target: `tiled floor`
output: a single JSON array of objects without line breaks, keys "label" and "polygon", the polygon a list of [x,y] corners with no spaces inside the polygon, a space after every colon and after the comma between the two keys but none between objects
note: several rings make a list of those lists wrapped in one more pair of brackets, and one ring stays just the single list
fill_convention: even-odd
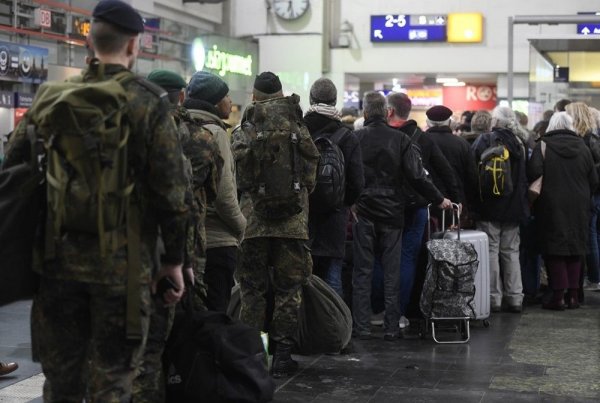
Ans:
[{"label": "tiled floor", "polygon": [[[279,381],[275,402],[287,403],[302,402],[344,403],[427,402],[600,402],[600,293],[587,292],[587,304],[580,309],[556,312],[542,310],[539,305],[529,307],[522,315],[505,313],[493,315],[490,328],[485,328],[479,323],[472,324],[471,341],[466,345],[439,345],[428,339],[421,339],[410,330],[403,339],[392,342],[383,341],[381,331],[375,327],[376,340],[354,341],[350,354],[297,357],[301,362],[301,371],[292,378]],[[21,368],[12,375],[0,378],[0,402],[39,402],[41,394],[41,377],[31,378],[40,372],[39,364],[31,363],[28,316],[30,301],[0,307],[0,359],[19,362]]]}]

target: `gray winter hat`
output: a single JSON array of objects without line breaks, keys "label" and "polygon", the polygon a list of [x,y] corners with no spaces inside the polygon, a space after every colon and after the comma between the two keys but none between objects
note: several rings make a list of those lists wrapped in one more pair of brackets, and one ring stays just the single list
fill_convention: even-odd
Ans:
[{"label": "gray winter hat", "polygon": [[316,80],[313,84],[310,90],[310,104],[324,103],[330,105],[335,105],[337,98],[337,90],[334,84],[330,79],[322,77]]}]

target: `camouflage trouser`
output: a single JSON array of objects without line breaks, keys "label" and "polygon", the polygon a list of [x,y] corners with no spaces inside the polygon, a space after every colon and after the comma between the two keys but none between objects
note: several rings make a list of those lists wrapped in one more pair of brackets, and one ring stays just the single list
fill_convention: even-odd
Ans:
[{"label": "camouflage trouser", "polygon": [[175,307],[165,307],[162,299],[158,296],[152,297],[152,311],[147,341],[138,375],[134,380],[133,389],[133,403],[145,403],[150,402],[163,403],[165,400],[165,384],[166,382],[162,368],[162,357],[166,342],[169,335],[173,323]]},{"label": "camouflage trouser", "polygon": [[297,333],[297,318],[301,300],[301,286],[311,273],[312,265],[310,253],[303,240],[298,239],[261,237],[248,239],[242,243],[243,255],[243,263],[238,274],[241,293],[241,321],[260,330],[265,330],[266,302],[265,296],[271,282],[274,299],[274,308],[273,317],[268,329],[270,337],[276,342],[290,344]]},{"label": "camouflage trouser", "polygon": [[150,306],[149,287],[141,286],[141,309],[144,340],[134,341],[126,339],[126,289],[124,285],[112,286],[42,278],[39,293],[35,296],[32,312],[32,338],[36,343],[36,349],[46,379],[44,385],[44,402],[81,403],[85,396],[87,402],[118,403],[130,403],[132,386],[141,357],[148,328]]}]

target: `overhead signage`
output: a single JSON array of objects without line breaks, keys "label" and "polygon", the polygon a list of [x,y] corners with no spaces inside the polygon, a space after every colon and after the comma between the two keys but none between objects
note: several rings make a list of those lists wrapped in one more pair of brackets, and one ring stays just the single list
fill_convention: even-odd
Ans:
[{"label": "overhead signage", "polygon": [[86,18],[82,17],[75,17],[75,15],[72,19],[71,30],[71,36],[79,37],[82,38],[86,38],[90,32],[91,24],[90,20]]},{"label": "overhead signage", "polygon": [[192,57],[196,71],[200,71],[206,69],[213,70],[222,77],[228,73],[232,73],[247,76],[252,76],[252,55],[240,55],[221,50],[217,44],[213,44],[210,48],[206,49],[202,38],[196,38],[192,45]]},{"label": "overhead signage", "polygon": [[47,79],[48,72],[47,68],[48,64],[48,49],[32,46],[16,44],[5,42],[0,42],[0,81],[12,81],[34,83],[41,83]]},{"label": "overhead signage", "polygon": [[34,94],[28,93],[17,92],[16,95],[15,106],[18,108],[29,108],[33,105]]},{"label": "overhead signage", "polygon": [[[577,24],[577,33],[583,35],[600,35],[600,24],[596,23],[584,23],[582,24]],[[578,15],[600,15],[600,12],[578,12]]]},{"label": "overhead signage", "polygon": [[483,16],[479,13],[448,13],[447,30],[447,42],[452,43],[478,43],[482,41],[483,31]]},{"label": "overhead signage", "polygon": [[371,15],[371,42],[441,42],[446,41],[446,31],[447,15],[421,15],[390,14],[386,15]]},{"label": "overhead signage", "polygon": [[13,108],[14,106],[14,94],[13,92],[5,91],[0,91],[0,108]]},{"label": "overhead signage", "polygon": [[406,90],[406,94],[411,100],[412,105],[416,107],[429,107],[437,105],[443,104],[443,93],[441,88],[422,88],[410,89],[410,88]]},{"label": "overhead signage", "polygon": [[42,9],[38,8],[34,10],[34,23],[37,27],[46,28],[51,28],[52,26],[52,14],[50,10]]},{"label": "overhead signage", "polygon": [[482,109],[487,110],[492,110],[497,104],[497,89],[496,85],[467,85],[460,87],[443,87],[443,104],[453,110],[478,110]]}]

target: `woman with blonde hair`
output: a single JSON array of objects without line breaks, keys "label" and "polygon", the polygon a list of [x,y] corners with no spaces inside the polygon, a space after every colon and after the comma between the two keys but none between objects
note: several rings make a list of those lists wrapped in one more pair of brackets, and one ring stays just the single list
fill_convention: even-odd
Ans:
[{"label": "woman with blonde hair", "polygon": [[[574,102],[569,104],[565,108],[566,112],[573,118],[574,131],[583,138],[586,145],[590,149],[597,172],[600,176],[600,138],[597,130],[598,126],[594,111],[582,102]],[[600,233],[598,230],[598,222],[600,218],[600,193],[595,191],[592,197],[592,202],[589,229],[589,252],[586,259],[587,273],[587,277],[584,283],[584,290],[600,290]]]},{"label": "woman with blonde hair", "polygon": [[[530,183],[543,175],[543,183],[541,193],[533,205],[538,237],[550,279],[550,285],[553,291],[552,300],[544,304],[542,308],[555,310],[574,309],[579,307],[579,291],[583,256],[587,253],[589,223],[591,196],[598,186],[598,178],[591,154],[581,138],[574,132],[573,119],[565,112],[556,112],[551,119],[547,132],[536,146],[528,163],[527,173]],[[566,307],[563,299],[566,288],[569,292]],[[566,206],[578,206],[573,209]]]}]

